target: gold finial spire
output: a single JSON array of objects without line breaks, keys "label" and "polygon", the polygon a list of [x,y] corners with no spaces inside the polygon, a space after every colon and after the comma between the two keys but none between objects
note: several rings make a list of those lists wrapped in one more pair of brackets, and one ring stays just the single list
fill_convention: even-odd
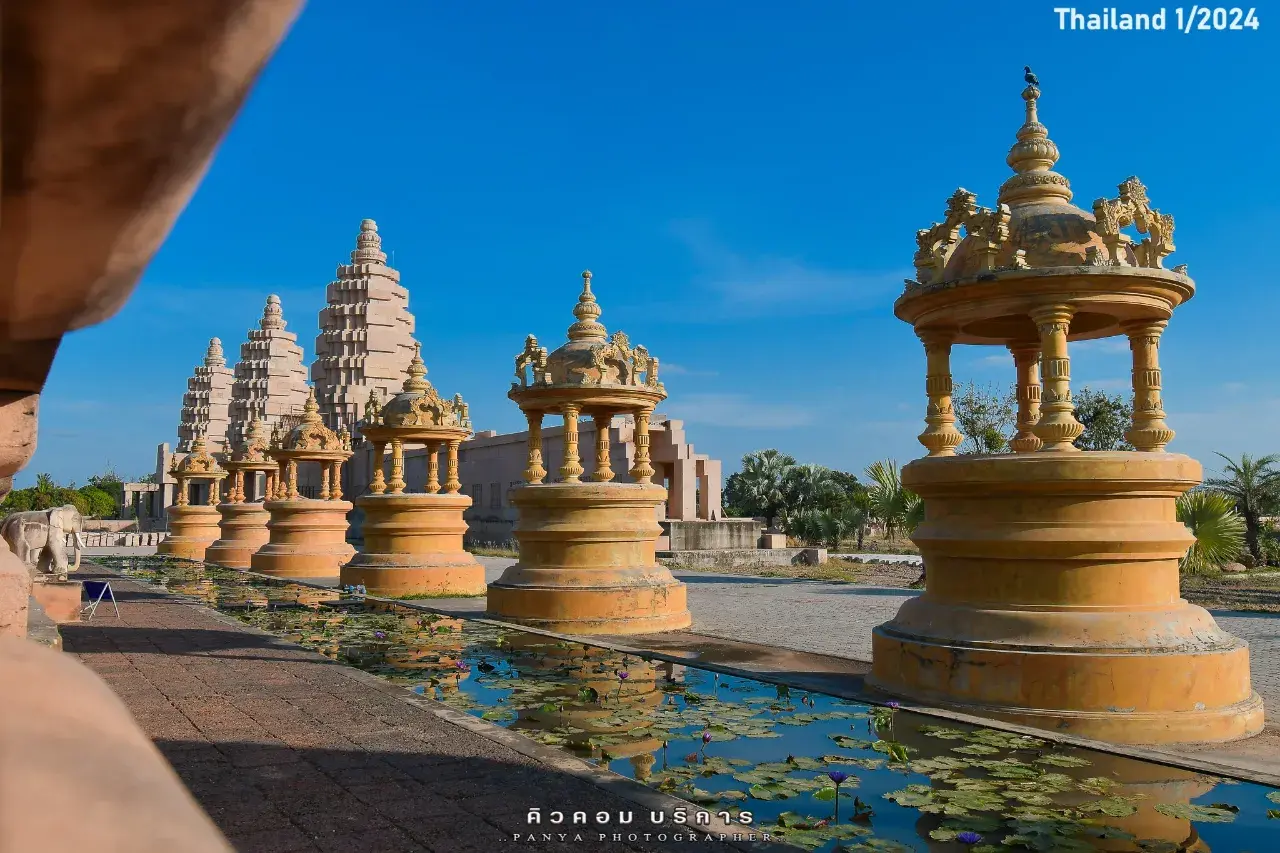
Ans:
[{"label": "gold finial spire", "polygon": [[322,420],[319,414],[319,408],[315,396],[314,387],[309,387],[309,395],[304,405],[302,422],[308,424],[321,424]]},{"label": "gold finial spire", "polygon": [[270,439],[267,432],[266,425],[260,416],[255,416],[250,426],[246,439],[246,447],[268,447]]},{"label": "gold finial spire", "polygon": [[583,284],[583,291],[573,311],[577,321],[568,328],[568,337],[571,341],[582,340],[606,340],[607,329],[597,321],[602,312],[591,290],[592,272],[586,269],[582,274]]},{"label": "gold finial spire", "polygon": [[1037,102],[1041,93],[1037,78],[1027,68],[1025,78],[1028,84],[1021,94],[1026,106],[1025,122],[1017,133],[1017,141],[1011,148],[1006,161],[1016,174],[1001,186],[998,202],[1012,207],[1038,203],[1068,203],[1073,196],[1067,179],[1051,170],[1059,158],[1058,146],[1048,137],[1047,127],[1038,121]]},{"label": "gold finial spire", "polygon": [[430,383],[424,378],[427,374],[427,370],[423,361],[420,356],[420,343],[415,341],[413,358],[405,371],[409,378],[403,384],[404,392],[421,393],[428,391],[431,387]]}]

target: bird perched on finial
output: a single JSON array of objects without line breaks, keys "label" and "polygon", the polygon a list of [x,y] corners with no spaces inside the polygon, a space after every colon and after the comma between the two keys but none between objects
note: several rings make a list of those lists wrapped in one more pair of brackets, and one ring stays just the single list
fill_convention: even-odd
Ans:
[{"label": "bird perched on finial", "polygon": [[1031,70],[1030,66],[1024,66],[1024,79],[1027,84],[1034,86],[1038,86],[1039,81],[1036,75]]}]

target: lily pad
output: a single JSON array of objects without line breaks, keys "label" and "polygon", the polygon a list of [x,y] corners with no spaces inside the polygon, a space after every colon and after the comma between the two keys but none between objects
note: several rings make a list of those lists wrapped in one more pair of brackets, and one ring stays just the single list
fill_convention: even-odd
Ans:
[{"label": "lily pad", "polygon": [[1060,767],[1077,767],[1090,765],[1092,762],[1086,759],[1076,756],[1057,754],[1047,754],[1036,759],[1034,763]]},{"label": "lily pad", "polygon": [[1234,821],[1236,812],[1216,806],[1205,806],[1186,803],[1160,803],[1155,806],[1156,811],[1167,816],[1203,823],[1225,823]]},{"label": "lily pad", "polygon": [[952,747],[951,751],[961,754],[977,756],[998,754],[1001,750],[986,744],[976,743],[958,747]]},{"label": "lily pad", "polygon": [[834,741],[840,747],[852,749],[867,749],[873,747],[873,742],[841,734],[829,734],[828,737]]},{"label": "lily pad", "polygon": [[1107,797],[1102,799],[1083,803],[1078,806],[1079,811],[1086,813],[1099,813],[1114,817],[1126,817],[1137,812],[1137,808],[1128,797]]},{"label": "lily pad", "polygon": [[929,725],[919,726],[918,731],[927,736],[945,740],[959,740],[967,738],[966,732],[960,730],[938,726]]}]

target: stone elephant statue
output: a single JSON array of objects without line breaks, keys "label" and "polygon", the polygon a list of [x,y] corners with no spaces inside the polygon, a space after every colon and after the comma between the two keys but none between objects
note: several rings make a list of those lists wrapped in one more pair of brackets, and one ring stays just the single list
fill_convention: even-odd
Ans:
[{"label": "stone elephant statue", "polygon": [[[59,580],[65,580],[68,572],[78,570],[84,544],[81,535],[84,519],[74,505],[65,505],[47,510],[14,513],[0,521],[0,534],[16,556],[41,574],[54,576]],[[66,542],[68,533],[73,538],[74,565],[68,565]]]}]

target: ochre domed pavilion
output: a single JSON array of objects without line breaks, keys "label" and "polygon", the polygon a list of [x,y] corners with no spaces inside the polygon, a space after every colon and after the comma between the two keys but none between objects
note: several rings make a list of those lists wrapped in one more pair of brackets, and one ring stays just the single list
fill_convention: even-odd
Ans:
[{"label": "ochre domed pavilion", "polygon": [[[375,447],[371,491],[355,502],[365,512],[362,549],[341,570],[342,585],[364,585],[369,593],[396,596],[426,594],[442,596],[484,594],[484,569],[462,546],[467,527],[462,515],[472,502],[470,497],[459,493],[458,456],[460,443],[472,434],[467,405],[460,396],[444,400],[426,378],[427,370],[416,344],[402,392],[379,406],[371,395],[361,433]],[[415,443],[426,446],[428,463],[426,493],[407,493],[404,477],[404,446]],[[441,449],[446,451],[446,476],[443,495],[439,478]],[[391,447],[390,479],[384,476],[384,455],[388,443]]]},{"label": "ochre domed pavilion", "polygon": [[[270,456],[270,436],[261,418],[254,418],[244,440],[224,465],[230,477],[226,498],[217,508],[221,518],[219,525],[222,537],[208,547],[204,557],[206,562],[238,569],[248,568],[253,554],[270,539],[267,525],[271,516],[265,507],[265,500],[277,490],[277,464]],[[255,492],[253,500],[247,500],[246,481],[251,492]],[[263,486],[260,493],[257,488],[258,474],[262,475]]]},{"label": "ochre domed pavilion", "polygon": [[[342,566],[356,551],[345,539],[348,528],[347,514],[353,507],[350,502],[342,500],[341,466],[352,454],[350,436],[345,430],[336,433],[323,424],[313,389],[306,401],[301,423],[274,442],[269,455],[277,464],[276,492],[264,507],[270,514],[268,542],[251,556],[252,571],[275,576],[308,579],[336,579]],[[318,464],[321,470],[321,487],[318,499],[302,497],[297,486],[297,469],[301,463]]]},{"label": "ochre domed pavilion", "polygon": [[[175,502],[167,511],[169,534],[157,547],[158,554],[195,561],[203,560],[207,547],[219,538],[219,514],[216,507],[219,500],[219,484],[227,475],[207,448],[206,437],[202,432],[193,439],[190,452],[169,471],[176,481]],[[202,484],[207,491],[205,502],[193,504],[188,494],[191,483]]]},{"label": "ochre domed pavilion", "polygon": [[[1159,342],[1173,311],[1195,293],[1185,265],[1166,270],[1163,261],[1173,250],[1173,218],[1154,209],[1136,176],[1121,182],[1117,197],[1097,199],[1089,212],[1074,206],[1068,180],[1052,170],[1059,153],[1037,116],[1038,85],[1023,91],[1027,116],[1007,159],[1015,174],[1000,188],[996,208],[978,207],[974,194],[959,189],[948,202],[945,220],[917,233],[916,278],[894,304],[896,317],[912,324],[926,351],[928,411],[921,441],[930,454],[905,466],[901,481],[924,500],[925,516],[913,535],[927,566],[927,588],[873,634],[874,664],[869,687],[899,698],[1106,740],[1135,743],[1224,741],[1257,733],[1263,725],[1262,701],[1251,688],[1247,643],[1221,630],[1207,611],[1180,598],[1179,561],[1194,539],[1175,514],[1175,499],[1201,481],[1200,463],[1164,449],[1173,437],[1162,408]],[[955,455],[963,438],[954,425],[950,355],[953,344],[994,345],[1008,348],[1017,381],[1018,429],[1009,455]],[[1125,335],[1132,349],[1133,425],[1125,436],[1136,450],[1081,452],[1074,443],[1084,430],[1072,412],[1069,342]],[[1122,232],[1132,225],[1141,240]]]},{"label": "ochre domed pavilion", "polygon": [[[531,335],[516,360],[516,379],[508,395],[524,411],[529,425],[527,482],[510,490],[510,500],[520,513],[514,533],[519,543],[520,560],[488,587],[488,611],[492,616],[555,631],[582,634],[630,634],[681,629],[690,625],[685,586],[656,561],[656,541],[661,532],[656,512],[666,499],[666,489],[651,483],[648,426],[654,409],[667,395],[658,378],[658,361],[642,346],[632,346],[622,331],[610,336],[598,320],[601,310],[591,290],[591,272],[583,272],[583,289],[573,313],[577,319],[568,329],[568,342],[549,355]],[[617,414],[631,414],[635,420],[635,454],[630,483],[616,481],[610,462],[609,425]],[[545,414],[561,414],[564,423],[563,455],[558,482],[544,483],[541,426]],[[593,418],[596,438],[594,470],[586,483],[579,455],[578,422],[583,415]]]}]

